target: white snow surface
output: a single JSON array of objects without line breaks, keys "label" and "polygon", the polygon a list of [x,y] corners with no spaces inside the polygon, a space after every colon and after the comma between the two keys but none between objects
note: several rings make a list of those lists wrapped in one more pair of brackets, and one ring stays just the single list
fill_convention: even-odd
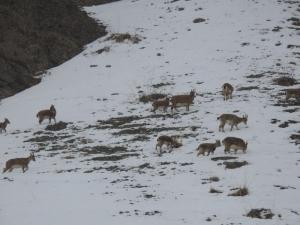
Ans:
[{"label": "white snow surface", "polygon": [[[30,152],[35,152],[36,161],[30,162],[28,171],[24,173],[19,168],[0,176],[0,225],[89,225],[140,224],[147,225],[212,224],[256,224],[293,225],[300,224],[300,147],[291,142],[289,136],[299,130],[299,109],[292,113],[282,111],[296,107],[273,106],[285,98],[282,90],[287,88],[273,84],[273,79],[279,77],[281,73],[287,73],[299,80],[300,68],[299,55],[295,54],[300,48],[287,48],[288,45],[300,45],[299,30],[293,29],[289,17],[300,17],[300,13],[296,10],[299,4],[273,0],[252,1],[244,0],[152,0],[123,0],[115,3],[83,8],[93,17],[104,23],[107,27],[109,34],[87,45],[83,52],[60,66],[47,70],[41,83],[20,93],[1,101],[0,112],[1,119],[7,117],[10,121],[6,132],[0,135],[0,164],[4,167],[6,161],[12,158],[27,157]],[[226,169],[222,161],[211,161],[212,157],[224,156],[223,146],[216,149],[214,156],[196,156],[196,148],[200,143],[221,140],[228,136],[240,137],[248,142],[248,148],[245,154],[240,151],[235,155],[238,161],[247,161],[248,165],[235,169]],[[152,104],[139,102],[139,91],[165,93],[170,95],[187,93],[194,88],[198,93],[188,113],[183,106],[172,117],[170,112],[157,111],[157,115],[166,115],[166,117],[151,117]],[[99,121],[122,116],[137,116],[148,117],[126,124],[149,128],[176,127],[183,129],[165,130],[147,134],[148,140],[140,141],[131,141],[136,135],[125,134],[119,135],[113,134],[123,129],[95,128]],[[35,133],[45,131],[48,121],[39,124],[35,114],[40,110],[48,108],[53,103],[57,110],[57,121],[71,122],[65,130],[43,134]],[[111,156],[100,153],[86,154],[78,149],[99,146],[125,146],[130,157],[115,161],[92,160],[93,157]],[[247,114],[249,118],[248,125],[240,124],[238,130],[230,131],[227,125],[224,133],[219,131],[217,117],[223,113]],[[160,157],[154,149],[158,135],[181,135],[183,146],[170,153],[164,153]],[[142,41],[136,44],[130,42],[118,43],[106,38],[113,33],[127,33],[142,37]],[[273,210],[274,218],[265,220],[250,218],[245,216],[252,208],[265,208]],[[235,89],[232,99],[225,102],[220,92],[222,85],[225,81],[231,83]],[[40,135],[72,136],[43,143],[25,141]],[[242,197],[227,196],[233,189],[244,186],[249,189],[249,195]],[[257,90],[236,91],[239,87],[258,86]],[[278,128],[279,124],[289,120],[297,121],[284,128]],[[245,76],[268,72],[263,77],[250,79]],[[99,54],[94,52],[108,46],[110,51]],[[205,180],[216,175],[221,180],[213,182]],[[224,192],[218,194],[209,193],[211,187]],[[152,85],[160,83],[171,83],[156,89]],[[206,22],[192,23],[195,18],[204,18]],[[74,138],[88,140],[65,143]],[[282,28],[277,32],[272,30],[276,25]],[[273,118],[281,121],[277,123],[270,123]],[[275,185],[286,187],[281,189]]]}]

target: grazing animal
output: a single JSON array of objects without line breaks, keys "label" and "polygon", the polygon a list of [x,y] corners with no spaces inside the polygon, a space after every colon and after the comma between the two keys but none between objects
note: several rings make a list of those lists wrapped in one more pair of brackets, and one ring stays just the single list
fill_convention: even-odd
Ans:
[{"label": "grazing animal", "polygon": [[10,125],[10,122],[6,117],[3,123],[2,121],[0,124],[0,131],[2,134],[2,131],[6,132],[6,128],[9,123]]},{"label": "grazing animal", "polygon": [[160,107],[163,107],[164,112],[166,112],[168,107],[169,107],[170,100],[168,97],[164,99],[159,99],[154,101],[152,105],[153,107],[153,111],[155,114],[156,110]]},{"label": "grazing animal", "polygon": [[54,106],[55,105],[51,105],[50,109],[42,110],[38,112],[36,116],[37,116],[38,119],[39,117],[39,124],[41,124],[42,123],[44,119],[49,119],[49,123],[51,123],[51,119],[53,119],[56,124],[56,118],[55,120],[56,114],[56,110]]},{"label": "grazing animal", "polygon": [[221,144],[220,140],[216,140],[216,142],[214,143],[203,143],[198,146],[197,151],[198,151],[197,156],[201,155],[201,153],[204,157],[206,151],[207,153],[207,157],[211,152],[213,155],[216,148],[221,146]]},{"label": "grazing animal", "polygon": [[243,140],[243,139],[235,137],[226,137],[226,138],[222,140],[222,144],[225,146],[224,153],[226,154],[227,152],[230,153],[230,149],[234,149],[234,150],[236,154],[238,150],[242,150],[245,154],[247,147],[248,143]]},{"label": "grazing animal", "polygon": [[229,98],[232,99],[232,94],[234,90],[233,86],[232,85],[228,83],[224,83],[222,86],[222,91],[224,98],[225,101],[229,99]]},{"label": "grazing animal", "polygon": [[232,131],[234,126],[237,128],[235,129],[239,129],[238,126],[238,124],[243,122],[246,126],[247,125],[248,117],[249,116],[245,115],[241,117],[239,117],[233,114],[222,114],[221,116],[216,119],[220,120],[219,131],[221,131],[225,132],[224,129],[224,127],[226,123],[230,125],[231,127],[231,131]]},{"label": "grazing animal", "polygon": [[174,137],[170,136],[162,135],[163,136],[159,136],[157,140],[156,149],[156,151],[159,146],[159,155],[161,155],[162,151],[162,146],[165,145],[166,145],[169,150],[170,153],[173,149],[173,147],[177,148],[178,147],[182,146],[182,145],[174,135]]},{"label": "grazing animal", "polygon": [[8,169],[10,173],[14,168],[22,168],[23,172],[23,173],[28,170],[28,165],[31,160],[35,161],[35,157],[33,153],[31,153],[29,157],[25,158],[17,158],[11,159],[6,162],[6,166],[3,170],[3,173],[5,173]]},{"label": "grazing animal", "polygon": [[286,101],[287,101],[291,98],[300,99],[300,88],[298,89],[286,89]]},{"label": "grazing animal", "polygon": [[173,113],[173,109],[174,107],[177,112],[177,110],[176,106],[179,104],[185,105],[186,106],[186,110],[189,111],[189,107],[193,102],[194,99],[196,95],[195,89],[191,90],[189,95],[178,95],[172,96],[171,101],[170,99],[171,105],[171,110]]}]

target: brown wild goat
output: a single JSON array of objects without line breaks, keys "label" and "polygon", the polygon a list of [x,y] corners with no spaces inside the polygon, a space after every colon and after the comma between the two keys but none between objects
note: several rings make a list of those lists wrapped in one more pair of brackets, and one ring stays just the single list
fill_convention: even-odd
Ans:
[{"label": "brown wild goat", "polygon": [[189,107],[193,102],[194,99],[196,95],[195,89],[191,90],[189,95],[178,95],[172,96],[171,101],[170,99],[171,105],[171,110],[173,113],[173,109],[174,107],[176,111],[177,110],[176,106],[179,104],[185,105],[186,106],[186,110],[189,111]]},{"label": "brown wild goat", "polygon": [[163,107],[164,112],[166,112],[168,107],[169,107],[169,102],[170,102],[168,97],[164,98],[166,99],[159,99],[154,101],[152,105],[153,107],[153,111],[155,114],[156,110],[160,107]]},{"label": "brown wild goat", "polygon": [[232,99],[232,94],[234,90],[233,86],[232,85],[228,83],[224,83],[222,86],[222,92],[224,96],[224,100],[228,100],[229,98]]},{"label": "brown wild goat", "polygon": [[35,161],[35,157],[33,153],[31,153],[29,157],[25,158],[17,158],[11,159],[6,162],[6,166],[3,170],[3,173],[5,173],[8,169],[10,173],[14,168],[22,168],[23,172],[23,173],[28,170],[28,165],[31,160]]},{"label": "brown wild goat", "polygon": [[2,131],[6,132],[6,128],[9,123],[10,125],[10,122],[6,117],[3,123],[2,121],[0,124],[0,131],[2,134]]},{"label": "brown wild goat", "polygon": [[159,148],[159,155],[161,155],[162,151],[162,146],[165,145],[166,145],[169,150],[170,153],[173,149],[173,147],[177,148],[181,146],[182,146],[182,145],[175,136],[171,136],[161,135],[163,136],[159,136],[157,140],[156,149],[156,151],[158,146]]},{"label": "brown wild goat", "polygon": [[226,154],[227,152],[230,153],[230,149],[234,149],[234,150],[236,154],[238,150],[242,150],[245,154],[247,147],[248,143],[241,139],[242,138],[230,137],[226,137],[226,138],[222,140],[222,144],[225,146],[224,153]]},{"label": "brown wild goat", "polygon": [[291,98],[300,99],[300,88],[298,89],[286,89],[286,101],[287,101]]},{"label": "brown wild goat", "polygon": [[204,157],[206,151],[207,153],[207,157],[211,152],[213,155],[216,148],[221,146],[221,144],[220,140],[216,140],[216,142],[214,143],[203,143],[198,146],[197,151],[198,151],[197,156],[201,155],[201,153]]},{"label": "brown wild goat", "polygon": [[49,123],[51,123],[51,119],[53,119],[56,124],[56,118],[55,120],[56,114],[56,110],[54,106],[52,104],[50,108],[51,109],[42,110],[38,112],[36,116],[39,118],[39,122],[40,124],[42,123],[44,119],[49,119]]},{"label": "brown wild goat", "polygon": [[226,123],[230,125],[231,127],[231,132],[234,126],[238,129],[239,129],[237,125],[242,122],[246,125],[247,125],[248,116],[246,115],[239,117],[233,114],[222,114],[221,116],[216,119],[220,120],[219,131],[221,131],[225,132],[224,129],[224,127]]}]

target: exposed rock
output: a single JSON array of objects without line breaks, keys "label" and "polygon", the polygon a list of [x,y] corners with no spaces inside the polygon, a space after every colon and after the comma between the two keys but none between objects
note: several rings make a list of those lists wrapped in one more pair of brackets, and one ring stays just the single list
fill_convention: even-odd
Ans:
[{"label": "exposed rock", "polygon": [[246,91],[258,89],[260,88],[257,86],[248,86],[246,87],[241,87],[236,90],[239,91]]},{"label": "exposed rock", "polygon": [[225,156],[221,157],[214,157],[210,159],[214,161],[223,160],[227,160],[236,159],[239,157],[228,156]]},{"label": "exposed rock", "polygon": [[235,191],[227,195],[230,196],[245,196],[249,194],[248,188],[247,187],[244,187],[240,188],[236,188],[231,190],[235,190]]},{"label": "exposed rock", "polygon": [[130,154],[116,155],[111,155],[107,156],[95,157],[90,160],[97,161],[117,161],[125,159],[131,157],[138,157],[139,155],[140,154],[132,153],[134,154]]},{"label": "exposed rock", "polygon": [[56,123],[52,125],[52,124],[49,125],[44,129],[52,131],[57,131],[62,130],[66,128],[68,123],[67,123],[60,121],[61,122]]},{"label": "exposed rock", "polygon": [[144,95],[139,98],[139,102],[140,101],[144,103],[152,102],[153,101],[164,98],[168,95],[164,94],[158,93],[151,93],[153,94],[145,95]]},{"label": "exposed rock", "polygon": [[248,212],[246,216],[248,217],[262,219],[272,219],[272,218],[274,215],[270,209],[267,209],[262,208],[258,209],[251,209],[250,212]]},{"label": "exposed rock", "polygon": [[133,43],[134,44],[136,44],[140,42],[142,38],[137,35],[132,35],[128,33],[116,33],[114,34],[113,34],[106,39],[107,40],[113,40],[118,43],[122,43],[126,41],[129,41]]},{"label": "exposed rock", "polygon": [[223,165],[224,163],[226,169],[235,169],[243,166],[248,164],[248,163],[247,161],[243,161],[239,162],[240,161],[235,161],[233,162],[223,162]]},{"label": "exposed rock", "polygon": [[65,0],[49,0],[45,1],[35,0],[11,0],[7,1],[0,1],[0,38],[0,99],[14,94],[40,82],[40,79],[32,78],[36,72],[45,70],[56,66],[71,58],[80,52],[83,46],[101,36],[106,34],[104,27],[98,24],[76,5],[73,1]]},{"label": "exposed rock", "polygon": [[193,20],[193,23],[199,23],[207,21],[206,20],[202,18],[197,18]]},{"label": "exposed rock", "polygon": [[277,78],[273,80],[275,84],[282,86],[291,86],[297,84],[297,82],[294,78],[286,76],[282,76],[284,77]]},{"label": "exposed rock", "polygon": [[106,4],[108,3],[120,1],[121,0],[75,0],[75,2],[81,6],[90,6],[97,5]]}]

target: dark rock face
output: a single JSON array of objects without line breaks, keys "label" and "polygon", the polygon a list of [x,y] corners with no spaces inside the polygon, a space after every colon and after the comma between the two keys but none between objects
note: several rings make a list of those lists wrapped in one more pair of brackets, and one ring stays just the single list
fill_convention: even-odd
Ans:
[{"label": "dark rock face", "polygon": [[38,83],[41,80],[32,77],[35,73],[58,65],[69,59],[79,53],[84,45],[106,34],[105,27],[98,24],[77,6],[73,1],[67,0],[49,0],[45,1],[35,0],[6,0],[0,2],[0,99],[14,94]]},{"label": "dark rock face", "polygon": [[75,0],[75,3],[76,1],[79,5],[84,6],[89,6],[96,5],[105,4],[113,2],[119,1],[121,0]]}]

